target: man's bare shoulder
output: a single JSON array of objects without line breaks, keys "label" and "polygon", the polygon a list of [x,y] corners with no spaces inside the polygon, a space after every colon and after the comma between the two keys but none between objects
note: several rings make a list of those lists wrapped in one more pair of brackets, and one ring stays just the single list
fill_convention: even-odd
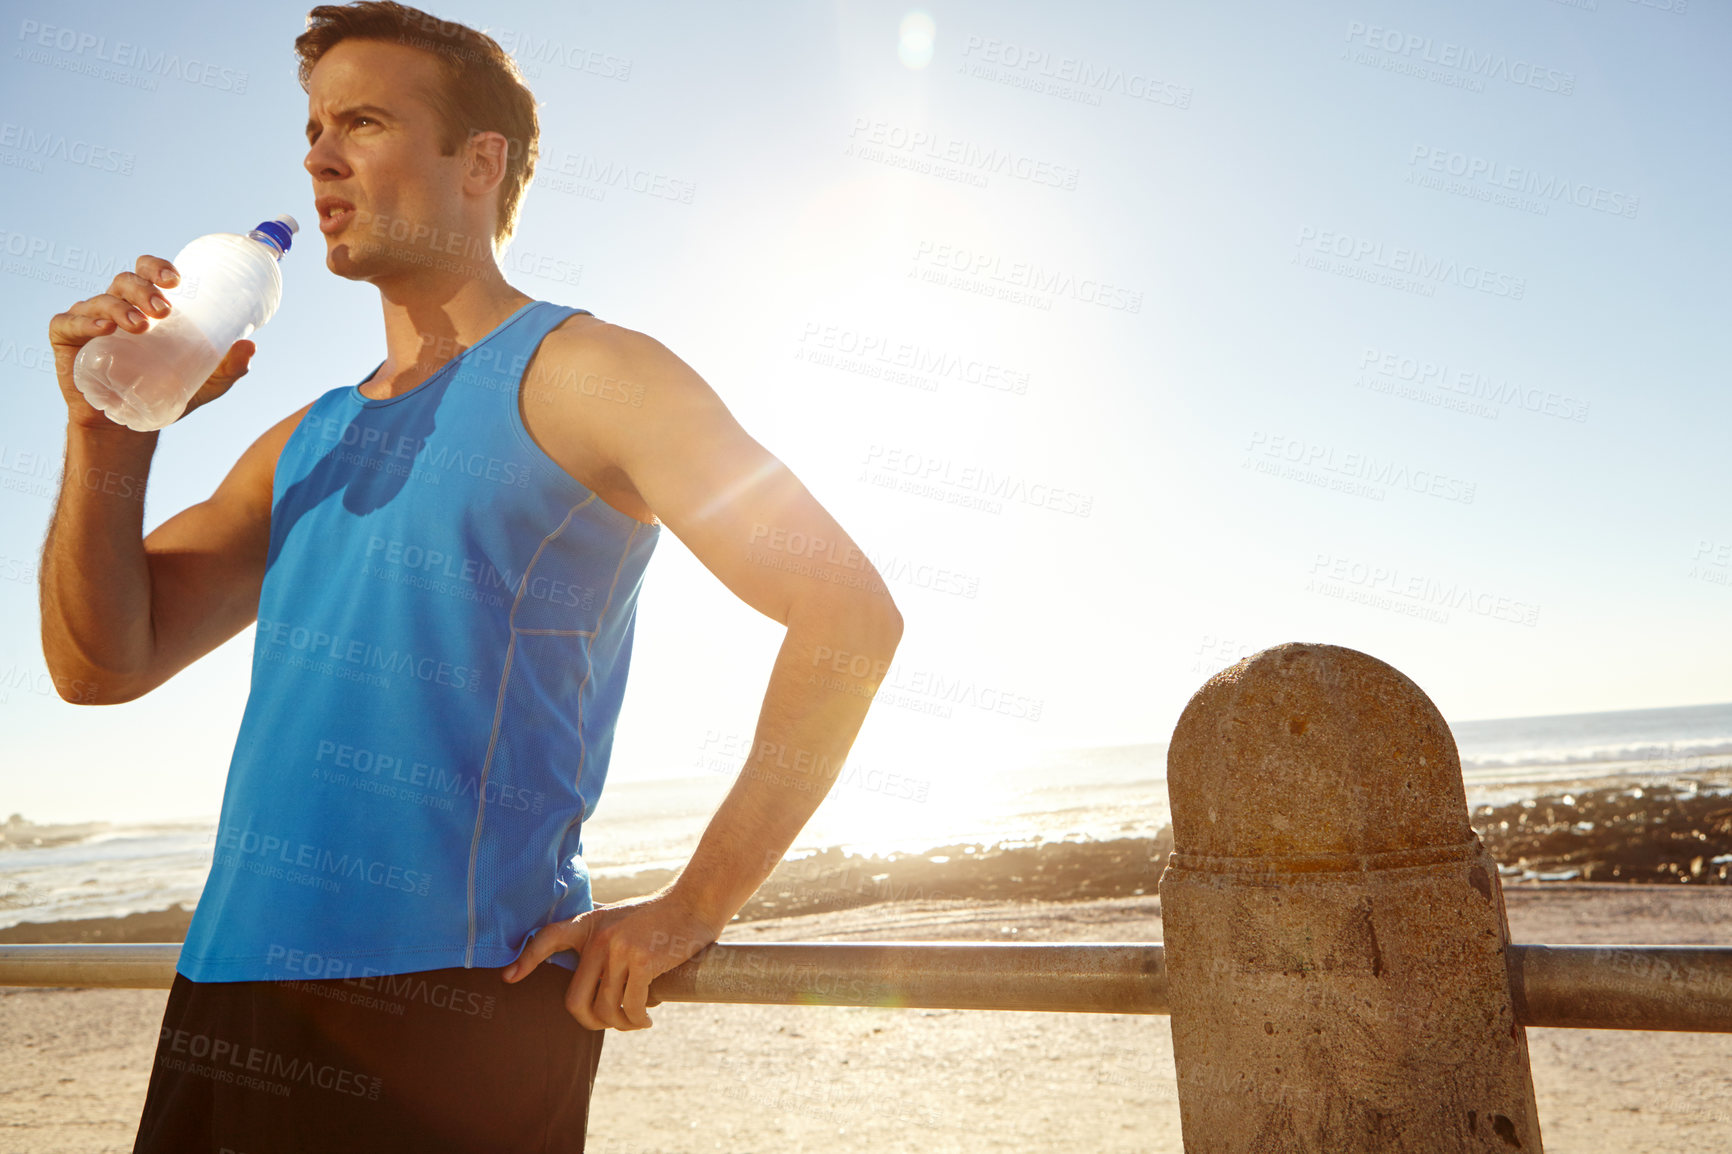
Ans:
[{"label": "man's bare shoulder", "polygon": [[691,411],[694,406],[724,409],[714,391],[694,370],[656,338],[628,327],[581,315],[572,317],[549,334],[525,370],[521,392],[524,410],[581,430],[591,447],[611,463],[618,460],[619,440],[645,435],[670,411]]},{"label": "man's bare shoulder", "polygon": [[[573,371],[596,374],[592,386],[604,376],[611,376],[622,384],[635,383],[643,387],[663,377],[700,379],[662,342],[643,332],[587,315],[580,314],[570,317],[546,337],[535,360],[542,362],[545,376],[562,371],[569,377]],[[583,396],[595,396],[594,387],[578,391]],[[526,377],[526,388],[532,382]]]}]

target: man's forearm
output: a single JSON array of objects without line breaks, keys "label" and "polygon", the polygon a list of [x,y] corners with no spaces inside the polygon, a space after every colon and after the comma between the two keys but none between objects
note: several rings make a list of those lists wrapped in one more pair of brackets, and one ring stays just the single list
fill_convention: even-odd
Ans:
[{"label": "man's forearm", "polygon": [[148,660],[151,645],[150,578],[142,537],[144,493],[158,433],[139,433],[117,425],[111,430],[69,422],[62,482],[39,565],[42,644],[51,677],[65,699],[89,704],[110,699],[123,690],[125,679]]},{"label": "man's forearm", "polygon": [[746,765],[706,829],[694,856],[669,889],[719,933],[766,879],[834,782],[863,722],[873,695],[890,664],[901,634],[900,618],[871,603],[837,598],[816,603],[790,615],[787,634],[776,658]]}]

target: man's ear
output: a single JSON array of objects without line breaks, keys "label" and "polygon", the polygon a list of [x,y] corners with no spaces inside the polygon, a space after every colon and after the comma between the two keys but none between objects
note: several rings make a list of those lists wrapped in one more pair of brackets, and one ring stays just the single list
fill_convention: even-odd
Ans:
[{"label": "man's ear", "polygon": [[465,182],[467,190],[479,194],[485,194],[498,187],[504,179],[508,150],[508,139],[500,132],[480,131],[471,134],[466,144],[467,161]]}]

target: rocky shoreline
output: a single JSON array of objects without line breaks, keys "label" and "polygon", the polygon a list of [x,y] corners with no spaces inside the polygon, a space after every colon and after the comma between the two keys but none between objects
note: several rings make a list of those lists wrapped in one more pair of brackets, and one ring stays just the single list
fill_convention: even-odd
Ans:
[{"label": "rocky shoreline", "polygon": [[1562,792],[1502,805],[1476,807],[1470,820],[1507,875],[1527,880],[1708,884],[1727,884],[1732,878],[1732,796],[1723,785],[1706,786],[1690,781]]},{"label": "rocky shoreline", "polygon": [[[1172,843],[1169,828],[1152,837],[1007,845],[960,844],[883,857],[848,854],[836,848],[782,863],[735,919],[744,922],[854,908],[882,902],[950,900],[1060,902],[1154,895]],[[1732,881],[1732,794],[1723,786],[1682,781],[1661,785],[1621,786],[1563,792],[1472,810],[1471,822],[1509,881],[1725,885]],[[192,911],[178,904],[167,909],[117,917],[19,924],[0,930],[0,943],[183,941]],[[647,870],[594,880],[596,901],[611,902],[654,891],[672,879],[672,870]]]}]

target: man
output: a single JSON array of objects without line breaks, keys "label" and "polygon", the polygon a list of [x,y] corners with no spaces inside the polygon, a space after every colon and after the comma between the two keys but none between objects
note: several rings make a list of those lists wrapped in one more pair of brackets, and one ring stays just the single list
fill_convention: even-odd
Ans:
[{"label": "man", "polygon": [[[70,375],[77,349],[99,334],[144,331],[178,278],[168,261],[149,256],[49,325],[69,417],[65,478],[41,564],[44,652],[55,680],[96,705],[137,699],[257,619],[252,685],[223,800],[215,859],[177,967],[135,1151],[398,1150],[580,1151],[603,1030],[647,1028],[650,981],[714,940],[793,841],[839,770],[901,635],[901,617],[860,550],[792,474],[742,430],[706,382],[653,338],[531,297],[507,284],[496,262],[533,171],[537,126],[532,96],[492,39],[394,3],[316,7],[296,44],[309,101],[306,158],[330,271],[379,288],[388,353],[360,385],[334,388],[270,428],[244,453],[213,494],[141,537],[143,483],[158,436],[115,425],[81,398]],[[638,582],[663,524],[745,602],[786,626],[746,766],[676,881],[645,898],[594,908],[579,850],[582,821],[600,793],[629,661]],[[218,399],[246,372],[256,346],[238,341],[186,411]],[[793,784],[758,767],[791,757],[811,778]],[[789,540],[827,543],[783,559],[762,549]],[[93,471],[137,479],[131,486],[80,484]]]}]

